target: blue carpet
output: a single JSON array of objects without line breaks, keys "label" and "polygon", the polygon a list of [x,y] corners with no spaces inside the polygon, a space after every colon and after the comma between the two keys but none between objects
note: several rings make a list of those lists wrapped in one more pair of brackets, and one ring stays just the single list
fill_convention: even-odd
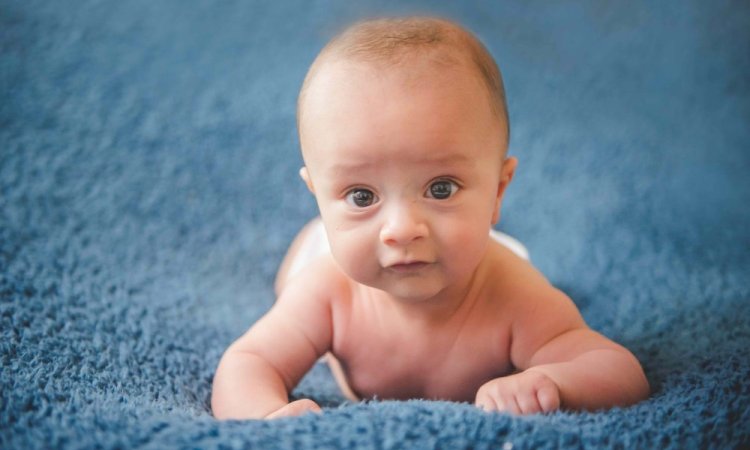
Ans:
[{"label": "blue carpet", "polygon": [[[0,448],[507,448],[740,448],[750,446],[750,77],[750,6],[745,2],[720,1],[648,2],[458,2],[447,4],[326,1],[266,2],[214,1],[0,1]],[[526,243],[538,268],[575,299],[589,325],[630,348],[641,360],[653,388],[653,397],[633,407],[593,413],[561,412],[522,418],[484,413],[467,404],[429,401],[346,403],[324,367],[315,367],[295,392],[326,405],[325,415],[279,420],[217,423],[209,412],[211,378],[223,349],[271,306],[273,275],[293,235],[315,212],[315,204],[296,174],[301,162],[295,128],[295,97],[308,65],[333,31],[364,14],[424,11],[450,16],[472,28],[495,54],[505,74],[513,132],[510,150],[521,162],[509,192],[500,228]]]}]

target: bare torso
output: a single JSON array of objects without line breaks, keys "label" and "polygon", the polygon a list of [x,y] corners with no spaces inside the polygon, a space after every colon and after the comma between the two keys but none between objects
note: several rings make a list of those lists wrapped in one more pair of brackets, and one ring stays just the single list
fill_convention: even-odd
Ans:
[{"label": "bare torso", "polygon": [[353,298],[349,304],[334,310],[334,339],[332,351],[341,364],[341,368],[350,388],[361,398],[375,397],[400,399],[413,398],[447,399],[461,401],[473,401],[478,388],[490,379],[507,374],[512,371],[508,356],[510,328],[490,319],[486,304],[464,312],[443,324],[407,324],[370,299]]},{"label": "bare torso", "polygon": [[[518,296],[513,287],[517,269],[503,275],[507,268],[525,266],[532,270],[531,265],[503,245],[493,241],[489,247],[486,269],[475,278],[468,298],[462,300],[459,307],[446,320],[424,321],[404,316],[383,297],[381,291],[346,280],[349,288],[331,300],[332,338],[329,361],[342,391],[350,397],[390,399],[424,398],[472,402],[479,386],[489,380],[512,373],[514,369],[510,359],[512,303]],[[277,281],[277,291],[283,289],[287,276],[286,272],[306,240],[314,237],[316,223],[312,222],[298,237],[281,267]],[[323,265],[336,266],[328,252],[322,255]],[[323,270],[329,276],[347,277],[336,270]],[[320,266],[320,262],[310,265]]]}]

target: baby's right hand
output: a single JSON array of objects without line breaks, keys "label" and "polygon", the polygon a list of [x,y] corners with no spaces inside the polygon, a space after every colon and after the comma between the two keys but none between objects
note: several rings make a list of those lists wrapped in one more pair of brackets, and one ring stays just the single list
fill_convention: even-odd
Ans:
[{"label": "baby's right hand", "polygon": [[264,419],[275,419],[283,417],[288,417],[299,416],[311,412],[319,414],[323,412],[322,411],[319,405],[310,399],[301,399],[292,402],[267,415]]}]

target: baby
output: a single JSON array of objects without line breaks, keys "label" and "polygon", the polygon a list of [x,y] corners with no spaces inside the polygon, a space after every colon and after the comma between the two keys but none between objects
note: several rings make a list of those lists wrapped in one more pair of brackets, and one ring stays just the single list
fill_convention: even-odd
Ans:
[{"label": "baby", "polygon": [[507,154],[509,126],[501,75],[492,57],[475,37],[452,22],[430,18],[377,19],[358,23],[331,41],[315,60],[304,82],[298,102],[298,125],[304,164],[300,174],[317,201],[321,216],[306,226],[293,242],[276,279],[278,299],[273,308],[225,351],[213,382],[212,407],[216,418],[274,418],[321,410],[310,398],[289,402],[289,393],[321,356],[326,355],[345,394],[352,398],[404,399],[419,398],[471,402],[484,410],[523,414],[547,412],[562,408],[591,410],[632,404],[647,397],[650,389],[639,362],[628,350],[588,328],[571,299],[554,287],[524,258],[523,246],[490,230],[498,222],[501,204],[518,162]]}]

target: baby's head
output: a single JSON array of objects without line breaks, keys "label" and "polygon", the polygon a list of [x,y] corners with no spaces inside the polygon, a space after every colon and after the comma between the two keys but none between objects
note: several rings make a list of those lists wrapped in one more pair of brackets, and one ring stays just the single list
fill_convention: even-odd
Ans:
[{"label": "baby's head", "polygon": [[397,72],[414,77],[413,82],[420,82],[419,77],[431,77],[430,70],[435,74],[450,70],[463,70],[486,88],[486,99],[502,130],[505,145],[500,150],[503,157],[507,148],[510,132],[505,93],[501,73],[493,57],[475,36],[455,23],[442,19],[427,17],[406,17],[369,20],[356,23],[331,40],[318,55],[306,75],[298,98],[297,113],[297,123],[301,137],[307,130],[304,119],[308,93],[320,73],[333,63],[350,62],[368,66],[376,73]]},{"label": "baby's head", "polygon": [[501,200],[515,169],[515,158],[506,158],[509,131],[504,92],[500,73],[492,57],[474,36],[451,22],[429,17],[362,21],[332,40],[315,60],[303,84],[298,103],[298,124],[305,167],[300,172],[311,191],[315,194],[334,258],[350,277],[363,284],[383,289],[403,298],[426,298],[471,276],[487,250],[489,227],[498,220]]}]

